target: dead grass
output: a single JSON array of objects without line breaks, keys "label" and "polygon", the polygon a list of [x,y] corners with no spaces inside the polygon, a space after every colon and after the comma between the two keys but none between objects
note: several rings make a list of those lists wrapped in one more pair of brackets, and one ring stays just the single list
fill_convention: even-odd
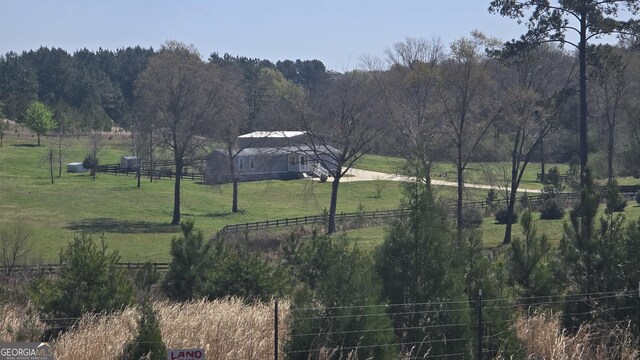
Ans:
[{"label": "dead grass", "polygon": [[[204,348],[207,359],[268,359],[273,357],[274,329],[273,303],[247,305],[239,299],[225,299],[212,301],[197,301],[185,303],[155,303],[166,348]],[[283,345],[288,333],[287,319],[289,304],[284,302],[279,305],[279,343]]]},{"label": "dead grass", "polygon": [[601,330],[590,324],[581,326],[575,334],[569,334],[562,330],[559,314],[548,314],[540,313],[531,317],[519,319],[514,326],[517,336],[523,343],[527,359],[538,360],[561,360],[616,359],[625,360],[638,359],[640,355],[637,345],[628,328],[616,328]]},{"label": "dead grass", "polygon": [[87,314],[69,331],[60,336],[55,343],[54,348],[56,359],[60,360],[67,359],[119,359],[126,346],[137,334],[137,321],[140,315],[138,310],[134,308],[128,308],[123,311],[108,315],[98,314]]},{"label": "dead grass", "polygon": [[19,304],[12,303],[0,305],[0,312],[3,316],[0,316],[0,342],[36,341],[42,333],[45,328],[44,324],[38,320],[37,314],[33,309],[31,304]]}]

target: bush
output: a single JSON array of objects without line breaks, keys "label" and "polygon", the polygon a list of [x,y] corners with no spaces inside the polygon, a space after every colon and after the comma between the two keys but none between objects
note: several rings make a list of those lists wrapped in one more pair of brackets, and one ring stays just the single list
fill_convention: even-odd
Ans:
[{"label": "bush", "polygon": [[482,212],[478,209],[474,207],[470,208],[463,209],[462,220],[462,224],[463,228],[477,228],[481,226],[483,221],[483,216]]},{"label": "bush", "polygon": [[519,201],[521,206],[526,209],[530,207],[531,203],[530,202],[530,196],[526,191],[520,196]]},{"label": "bush", "polygon": [[565,210],[560,204],[558,200],[554,198],[552,198],[545,201],[541,210],[541,214],[540,219],[545,220],[553,220],[562,219],[564,215]]},{"label": "bush", "polygon": [[117,251],[108,252],[103,235],[101,239],[101,244],[97,245],[88,233],[75,234],[74,239],[60,255],[60,270],[57,278],[43,278],[34,282],[31,292],[32,301],[44,316],[60,319],[55,325],[55,331],[48,335],[54,335],[70,326],[76,318],[80,318],[85,312],[110,312],[115,310],[122,309],[134,301],[134,289],[133,282],[125,270],[117,266],[121,258]]},{"label": "bush", "polygon": [[149,299],[145,299],[142,303],[142,313],[138,323],[138,333],[136,337],[126,348],[121,360],[137,360],[141,359],[158,360],[162,360],[166,359],[166,348],[163,341],[157,316]]},{"label": "bush", "polygon": [[[509,220],[507,208],[503,208],[498,211],[497,211],[495,215],[495,219],[498,224],[507,224]],[[517,214],[514,209],[514,211],[509,222],[513,224],[518,222],[518,216]]]},{"label": "bush", "polygon": [[609,214],[615,212],[619,212],[623,211],[627,204],[627,200],[620,194],[620,188],[616,180],[609,180],[606,186],[606,207],[605,212]]},{"label": "bush", "polygon": [[487,206],[491,211],[495,210],[496,205],[495,202],[497,199],[497,193],[495,189],[492,188],[488,190],[487,195],[485,201],[487,205]]}]

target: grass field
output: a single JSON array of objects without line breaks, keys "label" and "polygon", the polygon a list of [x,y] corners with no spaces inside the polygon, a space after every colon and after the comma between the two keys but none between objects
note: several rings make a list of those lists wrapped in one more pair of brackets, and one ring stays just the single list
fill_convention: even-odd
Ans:
[{"label": "grass field", "polygon": [[[99,174],[94,182],[87,173],[71,174],[63,170],[62,177],[54,179],[55,183],[51,185],[47,155],[50,147],[54,146],[55,138],[43,138],[43,146],[35,147],[35,138],[10,134],[4,140],[4,147],[0,148],[0,228],[9,229],[18,222],[31,232],[36,248],[31,262],[57,262],[60,249],[78,232],[86,231],[97,235],[103,233],[109,248],[119,250],[123,261],[139,262],[148,261],[162,262],[169,260],[169,247],[171,238],[179,234],[179,227],[169,225],[172,215],[174,182],[170,180],[142,181],[142,189],[137,189],[135,177]],[[241,213],[231,213],[231,188],[228,184],[215,187],[183,180],[182,195],[182,219],[195,219],[196,225],[209,237],[227,224],[241,223],[319,214],[329,205],[330,182],[322,183],[304,180],[241,183],[239,201]],[[402,184],[385,181],[379,198],[376,187],[378,182],[341,183],[338,202],[338,212],[354,212],[361,206],[367,211],[398,208],[402,196]],[[120,136],[104,139],[104,148],[100,163],[114,163],[129,153],[126,139]],[[348,236],[365,249],[372,249],[384,238],[384,226],[348,231]],[[369,155],[357,167],[365,169],[395,173],[403,160]],[[64,162],[82,161],[87,150],[86,138],[66,139],[68,143]],[[491,218],[486,218],[482,229],[486,246],[498,245],[503,238],[504,226],[494,224]],[[554,242],[560,239],[562,232],[562,221],[548,222],[540,222],[539,226]],[[486,190],[465,189],[466,201],[480,201],[486,197]],[[441,187],[436,189],[438,197],[452,200],[455,196],[455,187]],[[634,201],[625,212],[627,218],[636,219],[640,213]],[[533,166],[529,177],[535,180],[535,171]],[[513,234],[519,234],[520,228],[516,224]],[[443,164],[438,164],[439,169],[449,169]]]},{"label": "grass field", "polygon": [[[0,149],[0,226],[7,228],[18,222],[30,230],[37,247],[37,254],[33,261],[57,262],[59,250],[78,232],[104,233],[109,247],[120,251],[123,261],[169,261],[168,251],[171,238],[179,233],[179,227],[169,225],[172,215],[174,182],[170,180],[159,180],[149,183],[148,179],[143,179],[142,189],[137,189],[135,177],[99,174],[94,182],[87,173],[73,174],[65,172],[51,184],[47,156],[49,147],[56,139],[43,137],[43,147],[33,147],[34,138],[22,136],[4,138],[4,147]],[[182,219],[194,219],[197,225],[208,237],[227,224],[319,214],[329,205],[330,184],[303,180],[289,181],[271,181],[240,184],[239,204],[242,211],[236,214],[231,213],[231,187],[226,185],[214,187],[189,181],[182,181]],[[387,183],[380,197],[376,197],[375,185],[371,182],[340,185],[338,212],[354,212],[361,203],[366,211],[398,208],[402,188],[398,183]],[[100,163],[113,163],[128,154],[126,141],[115,137],[110,140],[104,139],[105,147]],[[86,152],[86,139],[71,139],[64,162],[82,161]]]}]

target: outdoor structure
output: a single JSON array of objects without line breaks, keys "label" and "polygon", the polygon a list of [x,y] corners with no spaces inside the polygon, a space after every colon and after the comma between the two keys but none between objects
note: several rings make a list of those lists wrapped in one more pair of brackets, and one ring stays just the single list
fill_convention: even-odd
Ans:
[{"label": "outdoor structure", "polygon": [[120,168],[123,169],[132,170],[136,170],[136,169],[138,165],[138,160],[136,156],[125,156],[127,157],[122,157],[120,161]]},{"label": "outdoor structure", "polygon": [[67,164],[67,172],[72,173],[78,173],[85,172],[88,170],[87,169],[83,167],[83,163],[81,162],[72,162]]},{"label": "outdoor structure", "polygon": [[[307,132],[301,131],[259,131],[239,136],[236,141],[236,145],[234,163],[236,175],[239,181],[254,181],[276,179],[294,179],[306,176],[330,176],[336,169],[328,153],[336,150],[328,146],[317,147]],[[233,178],[230,172],[229,159],[227,150],[215,150],[206,157],[207,179],[214,183],[224,183],[231,182]]]}]

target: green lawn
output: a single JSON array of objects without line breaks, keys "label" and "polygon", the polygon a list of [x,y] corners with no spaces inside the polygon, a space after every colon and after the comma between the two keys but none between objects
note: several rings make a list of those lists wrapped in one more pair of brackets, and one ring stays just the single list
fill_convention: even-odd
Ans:
[{"label": "green lawn", "polygon": [[[108,247],[120,250],[123,261],[169,261],[169,247],[171,238],[179,233],[179,227],[169,225],[172,215],[174,182],[170,180],[159,180],[149,183],[148,179],[143,179],[141,189],[137,189],[135,177],[99,174],[95,182],[88,174],[70,174],[65,172],[51,184],[47,159],[48,149],[54,145],[55,138],[43,138],[43,146],[35,147],[35,138],[10,134],[4,140],[4,145],[0,150],[0,229],[8,229],[18,222],[30,231],[36,247],[34,262],[57,262],[59,250],[78,232],[85,231],[96,234],[104,233]],[[193,219],[206,236],[210,236],[225,225],[318,214],[328,207],[331,184],[300,180],[241,183],[239,201],[241,213],[231,213],[231,189],[229,185],[213,186],[184,181],[182,189],[182,219]],[[402,184],[386,181],[378,198],[376,187],[380,182],[342,183],[339,191],[338,212],[354,212],[361,206],[367,211],[398,208],[402,197]],[[358,245],[370,250],[384,238],[384,225],[346,232]],[[125,139],[117,136],[105,141],[101,163],[116,163],[121,156],[128,155],[128,145]],[[373,170],[394,173],[403,161],[399,159],[370,155],[364,157],[358,167]],[[86,138],[68,139],[65,162],[82,161],[87,150]],[[482,229],[486,246],[498,245],[503,237],[504,226],[493,224],[492,218],[486,218]],[[539,221],[539,227],[555,242],[562,236],[562,221],[548,222]],[[486,198],[487,190],[466,188],[464,201],[480,201]],[[450,204],[455,197],[455,187],[437,187],[435,193]],[[640,209],[631,201],[625,213],[628,219],[638,219]],[[535,180],[535,171],[533,166],[529,175]],[[449,168],[438,163],[438,171]],[[516,224],[513,234],[519,234],[520,228]]]},{"label": "green lawn", "polygon": [[[51,185],[47,157],[49,147],[56,139],[43,137],[43,147],[32,146],[34,139],[22,136],[5,138],[4,147],[0,149],[0,227],[7,228],[18,222],[30,230],[36,246],[37,256],[33,261],[57,261],[59,250],[78,232],[104,233],[109,247],[120,251],[123,261],[168,261],[170,239],[179,233],[179,227],[169,225],[172,215],[174,181],[161,180],[150,183],[145,178],[139,190],[134,177],[99,174],[94,182],[87,173],[71,174],[65,172]],[[239,203],[242,213],[231,214],[231,187],[227,185],[213,187],[188,181],[182,181],[182,219],[194,219],[197,225],[208,237],[227,224],[319,214],[328,207],[331,184],[301,180],[240,183]],[[373,182],[342,184],[339,191],[338,212],[354,212],[361,203],[365,210],[398,208],[402,189],[399,183],[387,183],[380,197],[376,197],[376,190]],[[127,154],[127,143],[120,139],[106,140],[101,163],[112,163]],[[72,139],[65,162],[82,161],[86,150],[86,139]]]}]

